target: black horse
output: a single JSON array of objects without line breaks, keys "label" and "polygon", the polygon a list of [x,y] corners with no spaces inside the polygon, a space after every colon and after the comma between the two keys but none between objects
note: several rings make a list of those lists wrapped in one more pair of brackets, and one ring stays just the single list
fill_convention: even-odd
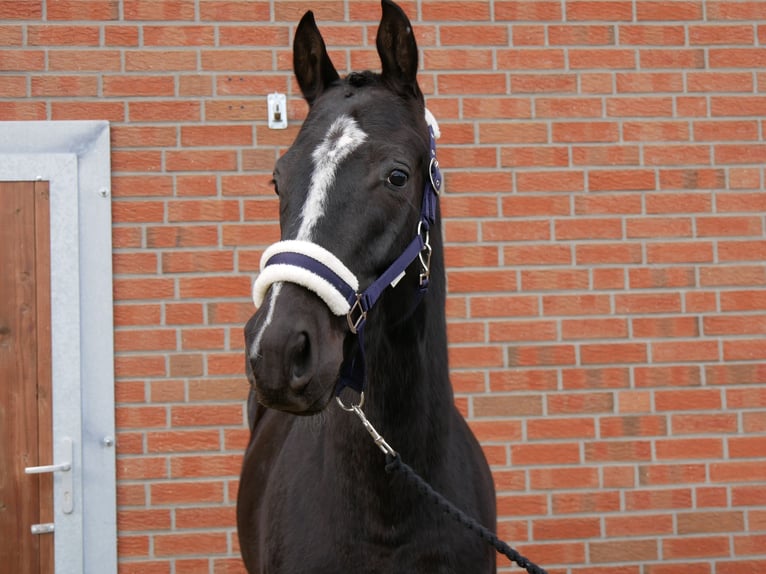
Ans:
[{"label": "black horse", "polygon": [[259,309],[245,326],[248,377],[252,385],[248,405],[251,439],[245,455],[238,496],[237,517],[240,546],[246,568],[251,573],[494,573],[495,551],[432,505],[402,478],[384,472],[385,458],[356,417],[331,403],[338,393],[347,404],[360,402],[360,395],[341,387],[364,390],[364,413],[402,459],[460,508],[494,531],[496,517],[493,481],[481,448],[455,406],[448,373],[443,250],[436,194],[438,171],[423,96],[416,79],[418,53],[410,22],[402,10],[390,0],[385,0],[376,42],[383,73],[353,73],[342,80],[330,60],[311,11],[303,16],[294,38],[294,71],[310,111],[294,143],[276,165],[273,182],[280,199],[281,241],[266,251],[254,292]]}]

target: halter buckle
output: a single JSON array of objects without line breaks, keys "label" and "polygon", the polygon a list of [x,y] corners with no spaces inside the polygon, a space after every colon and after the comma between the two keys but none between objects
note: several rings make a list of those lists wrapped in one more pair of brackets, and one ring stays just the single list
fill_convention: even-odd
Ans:
[{"label": "halter buckle", "polygon": [[431,184],[436,194],[440,196],[442,181],[441,174],[438,161],[436,157],[432,156],[430,161],[429,170],[429,175]]},{"label": "halter buckle", "polygon": [[348,312],[346,316],[349,328],[353,334],[357,334],[360,327],[366,320],[367,312],[364,308],[362,302],[362,294],[358,293],[356,295],[356,300]]}]

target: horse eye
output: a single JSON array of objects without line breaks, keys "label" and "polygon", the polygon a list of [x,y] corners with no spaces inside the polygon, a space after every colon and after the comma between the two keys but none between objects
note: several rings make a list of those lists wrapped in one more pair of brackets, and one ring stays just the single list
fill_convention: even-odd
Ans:
[{"label": "horse eye", "polygon": [[387,179],[388,183],[396,187],[403,187],[407,183],[408,179],[408,174],[403,171],[398,169],[394,169],[389,175]]},{"label": "horse eye", "polygon": [[276,179],[272,178],[270,181],[270,183],[272,186],[276,195],[279,196],[279,191]]}]

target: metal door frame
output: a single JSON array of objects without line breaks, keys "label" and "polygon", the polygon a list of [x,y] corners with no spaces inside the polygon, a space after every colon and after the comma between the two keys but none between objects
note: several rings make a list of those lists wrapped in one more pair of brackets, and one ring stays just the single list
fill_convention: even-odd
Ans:
[{"label": "metal door frame", "polygon": [[117,574],[114,391],[114,374],[109,123],[105,121],[0,122],[0,181],[50,181],[52,403],[53,419],[53,463],[61,463],[67,455],[63,438],[72,438],[74,511],[67,514],[61,493],[61,473],[54,475],[55,568],[57,573],[75,572]]}]

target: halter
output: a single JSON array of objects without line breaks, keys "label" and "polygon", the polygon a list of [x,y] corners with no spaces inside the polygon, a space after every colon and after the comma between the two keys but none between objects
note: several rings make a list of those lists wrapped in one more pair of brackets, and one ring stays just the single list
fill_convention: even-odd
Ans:
[{"label": "halter", "polygon": [[360,393],[364,390],[365,376],[364,345],[364,328],[368,313],[389,286],[395,287],[404,276],[409,265],[418,257],[421,269],[417,291],[416,306],[428,288],[430,277],[430,261],[432,250],[429,240],[430,227],[435,223],[437,201],[442,182],[442,178],[436,155],[436,140],[439,134],[438,124],[427,109],[426,117],[429,128],[430,150],[429,176],[426,181],[421,206],[420,217],[415,236],[397,259],[371,284],[364,291],[359,291],[359,282],[354,273],[332,253],[323,247],[310,241],[288,240],[277,242],[268,247],[261,257],[260,272],[253,285],[253,299],[256,306],[260,307],[270,286],[277,282],[289,282],[297,284],[313,292],[323,300],[333,314],[346,317],[350,331],[358,337],[358,350],[344,360],[340,370],[339,383],[336,394],[349,387]]}]

